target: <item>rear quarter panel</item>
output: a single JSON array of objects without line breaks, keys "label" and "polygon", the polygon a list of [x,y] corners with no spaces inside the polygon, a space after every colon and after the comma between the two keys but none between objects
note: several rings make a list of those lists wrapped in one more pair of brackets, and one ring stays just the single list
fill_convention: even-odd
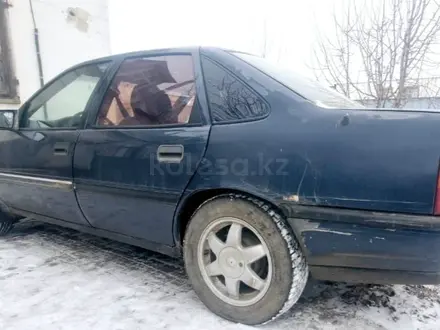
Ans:
[{"label": "rear quarter panel", "polygon": [[305,205],[314,205],[394,212],[425,214],[432,213],[440,147],[440,116],[435,113],[325,109],[314,106],[277,82],[230,55],[205,51],[207,55],[219,62],[245,82],[268,101],[272,111],[267,118],[253,122],[213,125],[206,154],[201,166],[188,188],[189,192],[209,188],[233,188],[261,196],[278,205],[287,201]]}]

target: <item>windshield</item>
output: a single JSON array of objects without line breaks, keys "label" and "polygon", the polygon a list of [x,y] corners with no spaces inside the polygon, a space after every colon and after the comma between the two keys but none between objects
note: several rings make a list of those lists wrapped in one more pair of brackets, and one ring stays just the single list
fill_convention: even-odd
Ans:
[{"label": "windshield", "polygon": [[272,64],[263,58],[248,54],[234,52],[233,54],[276,80],[303,97],[314,103],[319,107],[332,108],[355,108],[364,107],[359,103],[351,100],[335,90],[309,78],[307,78],[295,72],[287,70]]}]

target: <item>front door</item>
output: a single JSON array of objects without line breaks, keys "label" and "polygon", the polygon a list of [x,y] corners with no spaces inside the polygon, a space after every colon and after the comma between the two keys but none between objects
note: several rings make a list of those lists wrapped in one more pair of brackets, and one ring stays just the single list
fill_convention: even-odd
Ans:
[{"label": "front door", "polygon": [[87,129],[81,132],[76,148],[74,159],[74,179],[79,203],[83,213],[92,226],[114,232],[163,244],[173,245],[172,225],[174,213],[181,196],[204,155],[209,133],[209,128],[204,117],[200,100],[201,78],[200,70],[191,53],[173,54],[160,53],[142,57],[125,59],[119,68],[104,99],[100,110]]},{"label": "front door", "polygon": [[0,130],[0,199],[8,206],[19,210],[42,215],[61,220],[89,225],[80,213],[74,191],[72,166],[74,149],[80,130],[84,124],[87,103],[109,64],[91,64],[70,70],[57,78],[23,106],[20,112],[19,126],[17,130]]}]

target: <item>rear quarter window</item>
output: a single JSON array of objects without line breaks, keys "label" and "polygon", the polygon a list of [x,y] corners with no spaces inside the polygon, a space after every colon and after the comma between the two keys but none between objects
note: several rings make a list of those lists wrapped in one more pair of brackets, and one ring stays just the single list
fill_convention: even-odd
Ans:
[{"label": "rear quarter window", "polygon": [[269,113],[269,107],[264,99],[233,75],[209,59],[204,57],[202,63],[208,99],[210,106],[211,116],[213,123],[223,123],[252,120],[264,117]]}]

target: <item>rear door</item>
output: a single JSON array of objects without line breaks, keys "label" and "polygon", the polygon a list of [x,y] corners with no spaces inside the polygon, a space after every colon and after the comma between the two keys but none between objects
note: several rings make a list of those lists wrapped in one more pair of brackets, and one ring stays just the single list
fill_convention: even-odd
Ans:
[{"label": "rear door", "polygon": [[85,123],[86,110],[93,93],[100,83],[109,65],[109,62],[89,64],[69,70],[61,75],[34,96],[20,111],[20,118],[18,130],[0,130],[0,197],[8,206],[18,210],[42,215],[61,220],[89,225],[79,211],[74,191],[72,166],[74,149],[80,131]]},{"label": "rear door", "polygon": [[207,111],[198,53],[190,52],[174,53],[162,52],[124,59],[111,83],[97,115],[90,118],[88,128],[80,134],[74,157],[74,179],[78,201],[83,213],[92,226],[102,229],[163,244],[173,245],[172,225],[174,213],[180,198],[187,185],[204,155],[210,129],[205,112]]}]

